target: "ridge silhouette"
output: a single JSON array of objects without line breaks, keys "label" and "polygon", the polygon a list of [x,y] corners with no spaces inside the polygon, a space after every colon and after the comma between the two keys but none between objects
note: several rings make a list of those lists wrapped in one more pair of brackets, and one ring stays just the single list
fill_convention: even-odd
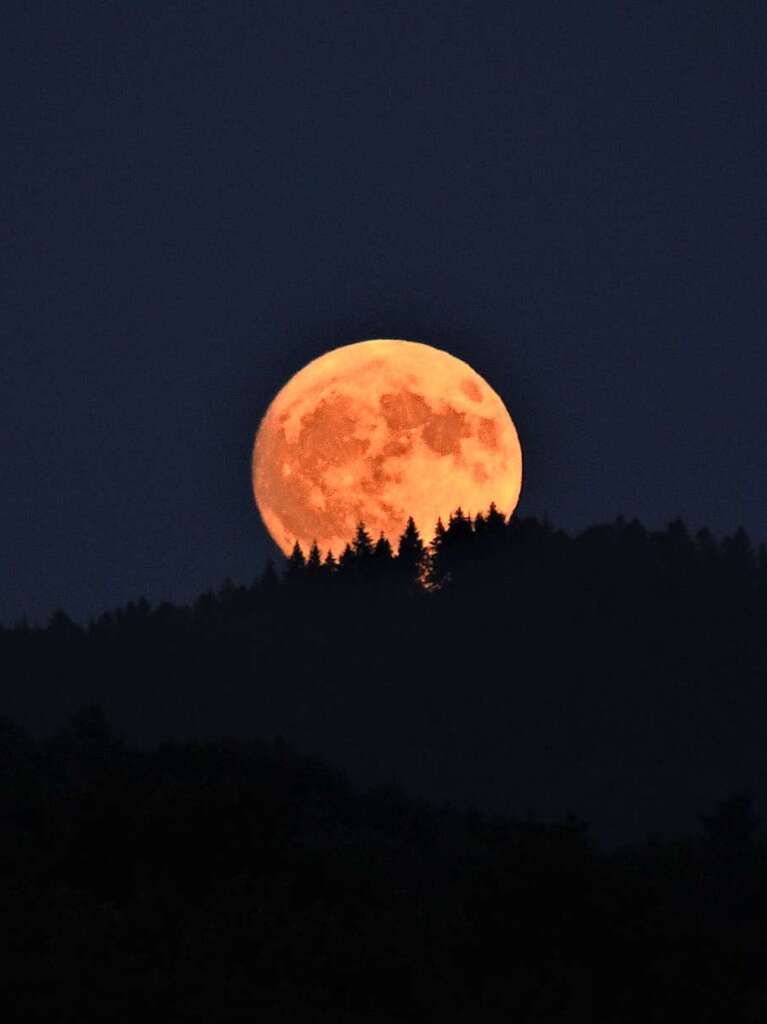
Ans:
[{"label": "ridge silhouette", "polygon": [[690,829],[697,809],[762,777],[767,766],[761,723],[765,720],[767,565],[764,546],[755,551],[743,529],[718,541],[705,529],[693,536],[679,520],[656,532],[624,518],[571,536],[542,520],[509,517],[493,507],[471,519],[458,508],[427,545],[412,518],[395,545],[360,526],[339,559],[296,545],[281,574],[271,565],[249,586],[228,582],[186,607],[137,601],[79,626],[58,610],[44,629],[25,625],[0,630],[0,658],[5,684],[1,710],[37,736],[48,734],[84,705],[98,704],[130,739],[143,745],[167,740],[283,736],[299,750],[328,757],[362,785],[395,781],[420,797],[514,815],[531,806],[548,819],[576,811],[609,843],[638,837],[655,828],[671,834]]},{"label": "ridge silhouette", "polygon": [[500,818],[410,799],[392,785],[360,791],[320,760],[299,756],[282,742],[164,743],[148,751],[129,746],[111,727],[100,708],[87,707],[46,741],[35,740],[7,719],[0,719],[0,947],[3,957],[0,991],[8,1021],[111,1020],[237,1021],[258,1010],[260,1020],[395,1022],[429,1017],[448,1022],[515,1020],[623,1021],[642,1024],[649,1019],[760,1020],[767,1005],[763,965],[767,838],[748,794],[735,793],[701,816],[696,832],[674,841],[655,837],[611,853],[600,851],[583,822]]},{"label": "ridge silhouette", "polygon": [[506,516],[493,507],[474,518],[457,509],[426,544],[412,518],[397,542],[371,537],[361,522],[340,558],[296,545],[281,574],[270,564],[251,586],[228,582],[185,608],[139,600],[81,626],[58,610],[43,629],[24,624],[0,630],[3,694],[0,724],[0,940],[5,968],[0,994],[14,1021],[244,1020],[339,1021],[541,1021],[758,1020],[767,1010],[763,949],[767,893],[763,816],[767,561],[742,530],[720,540],[677,521],[657,532],[623,519],[570,536],[547,522]]}]

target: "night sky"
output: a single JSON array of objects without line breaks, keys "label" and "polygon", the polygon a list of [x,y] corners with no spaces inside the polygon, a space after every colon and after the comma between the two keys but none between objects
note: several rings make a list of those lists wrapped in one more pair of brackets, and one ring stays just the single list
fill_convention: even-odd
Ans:
[{"label": "night sky", "polygon": [[406,338],[435,344],[470,362],[504,398],[519,429],[527,463],[521,510],[574,530],[624,513],[658,527],[676,515],[722,534],[744,523],[756,541],[767,539],[765,280],[765,8],[763,3],[526,3],[136,2],[24,3],[4,3],[0,23],[0,347],[0,621],[44,620],[56,605],[81,618],[135,598],[186,600],[229,577],[248,583],[276,553],[252,502],[249,463],[253,436],[270,398],[293,372],[328,348],[370,337]]}]

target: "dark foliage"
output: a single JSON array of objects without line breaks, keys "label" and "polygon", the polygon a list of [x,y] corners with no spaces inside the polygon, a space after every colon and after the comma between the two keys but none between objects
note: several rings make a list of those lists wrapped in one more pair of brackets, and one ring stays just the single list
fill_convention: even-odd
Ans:
[{"label": "dark foliage", "polygon": [[756,786],[767,770],[763,723],[767,718],[767,557],[753,550],[743,530],[718,542],[704,530],[693,537],[680,521],[653,533],[634,520],[594,527],[573,538],[535,519],[506,518],[493,507],[473,520],[457,510],[426,547],[412,519],[393,550],[387,538],[372,539],[362,523],[339,560],[296,546],[280,578],[271,566],[249,587],[230,582],[186,608],[135,602],[81,627],[57,611],[46,628],[0,629],[3,711],[37,735],[47,734],[81,706],[98,703],[125,734],[141,744],[176,739],[284,735],[296,748],[328,756],[363,784],[397,780],[421,796],[519,814],[531,805],[545,817],[560,817],[575,808],[608,841],[643,836],[650,828],[680,834],[695,826],[700,808],[730,792]]},{"label": "dark foliage", "polygon": [[495,818],[416,802],[389,786],[358,793],[342,775],[276,742],[165,743],[150,752],[131,749],[111,732],[99,708],[80,712],[65,731],[39,743],[7,721],[0,722],[0,800],[2,884],[0,919],[5,1020],[82,1022],[291,1020],[301,1021],[598,1021],[697,1020],[758,1021],[767,1010],[763,961],[767,847],[748,800],[736,795],[705,818],[705,832],[682,842],[653,840],[608,855],[597,851],[583,824],[573,819],[556,824]]},{"label": "dark foliage", "polygon": [[[138,601],[81,627],[57,611],[46,628],[0,629],[4,706],[0,727],[1,913],[4,1018],[31,1021],[402,1021],[645,1022],[651,1020],[760,1021],[767,1010],[763,960],[767,931],[765,839],[759,819],[766,768],[767,560],[741,531],[719,542],[704,530],[692,537],[680,521],[657,533],[623,520],[571,537],[536,520],[511,519],[493,508],[472,520],[457,510],[427,549],[412,520],[395,548],[360,527],[339,561],[296,548],[281,579],[270,566],[251,587],[230,582],[183,608]],[[318,751],[350,772],[348,778],[293,750]],[[430,801],[404,798],[392,779]]]}]

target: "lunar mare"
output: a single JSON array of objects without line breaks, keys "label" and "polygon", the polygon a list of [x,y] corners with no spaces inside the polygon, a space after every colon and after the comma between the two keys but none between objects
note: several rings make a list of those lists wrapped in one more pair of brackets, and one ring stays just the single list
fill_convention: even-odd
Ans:
[{"label": "lunar mare", "polygon": [[522,454],[517,432],[503,402],[483,378],[466,363],[432,346],[410,341],[381,339],[352,344],[327,352],[296,373],[276,395],[259,426],[253,452],[252,471],[254,495],[264,523],[278,546],[288,554],[297,539],[306,551],[313,542],[339,556],[361,520],[374,538],[383,533],[395,544],[411,514],[426,539],[431,538],[438,517],[444,520],[459,506],[470,515],[487,509],[491,502],[509,514],[518,502],[522,477]]}]

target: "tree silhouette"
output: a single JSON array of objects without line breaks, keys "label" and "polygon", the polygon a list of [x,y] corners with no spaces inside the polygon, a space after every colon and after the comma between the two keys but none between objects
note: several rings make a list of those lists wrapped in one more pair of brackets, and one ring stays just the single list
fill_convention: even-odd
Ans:
[{"label": "tree silhouette", "polygon": [[354,539],[352,543],[352,548],[356,562],[362,564],[372,557],[374,548],[371,538],[363,522],[358,522]]},{"label": "tree silhouette", "polygon": [[429,570],[428,579],[430,584],[436,588],[449,581],[448,556],[446,552],[446,529],[440,516],[434,528],[434,535],[430,544],[429,559]]},{"label": "tree silhouette", "polygon": [[432,563],[434,582],[439,583],[465,576],[470,572],[472,563],[476,561],[477,549],[473,546],[474,532],[471,518],[465,515],[460,505],[450,516],[447,527],[443,528],[439,521],[432,546]]},{"label": "tree silhouette", "polygon": [[335,573],[338,567],[338,564],[331,550],[328,550],[322,565],[323,575],[325,579],[330,579]]},{"label": "tree silhouette", "polygon": [[[79,713],[55,742],[39,742],[0,719],[0,849],[5,885],[1,914],[5,974],[0,989],[18,1020],[101,1022],[107,1006],[118,1006],[120,1021],[140,1019],[234,1021],[258,1006],[266,1019],[299,1021],[416,1020],[431,1012],[447,1024],[509,1020],[566,1020],[581,1024],[617,1018],[630,1024],[687,1018],[745,1024],[764,1018],[764,859],[767,847],[741,794],[722,802],[704,826],[710,835],[737,839],[747,852],[725,863],[690,840],[652,840],[615,851],[601,851],[583,822],[571,817],[552,821],[488,815],[414,800],[391,784],[360,790],[320,760],[301,756],[284,743],[227,740],[162,744],[134,750],[114,743],[102,716],[91,708]],[[83,749],[101,750],[100,768],[62,772],[62,751]]]},{"label": "tree silhouette", "polygon": [[340,579],[350,580],[354,574],[356,560],[354,550],[351,543],[347,543],[338,560],[338,568]]},{"label": "tree silhouette", "polygon": [[303,581],[305,576],[306,560],[302,549],[300,543],[296,540],[287,562],[285,577],[287,583],[295,583]]},{"label": "tree silhouette", "polygon": [[410,590],[420,587],[427,570],[427,551],[412,515],[407,521],[406,527],[399,539],[397,553],[397,575],[400,581]]},{"label": "tree silhouette", "polygon": [[392,569],[392,549],[389,540],[381,533],[373,549],[372,562],[372,572],[376,580],[384,584],[388,583]]},{"label": "tree silhouette", "polygon": [[316,540],[312,544],[310,550],[309,555],[306,561],[305,569],[308,580],[316,581],[320,579],[322,564],[322,557],[318,546]]}]

